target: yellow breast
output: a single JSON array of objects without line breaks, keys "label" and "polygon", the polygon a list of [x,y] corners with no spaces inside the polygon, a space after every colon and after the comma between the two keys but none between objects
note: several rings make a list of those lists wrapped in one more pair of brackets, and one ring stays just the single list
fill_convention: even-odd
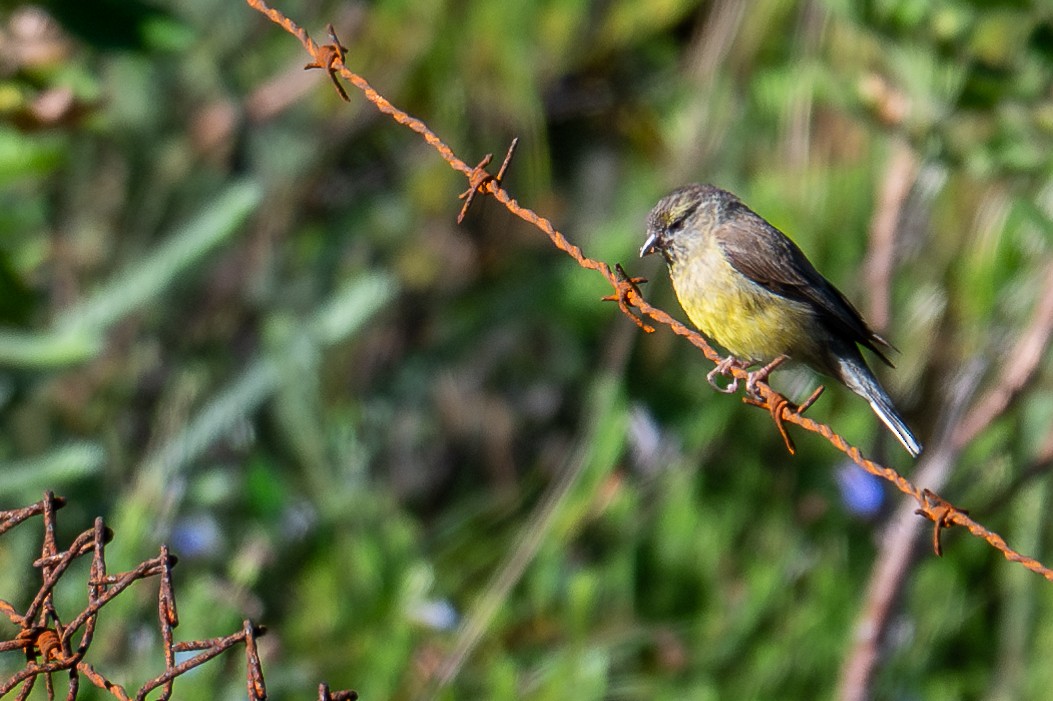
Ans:
[{"label": "yellow breast", "polygon": [[782,354],[803,358],[812,354],[814,343],[814,318],[807,305],[774,294],[747,278],[732,267],[712,237],[708,237],[686,259],[671,267],[670,274],[678,300],[692,322],[706,335],[738,358],[760,362],[767,362]]}]

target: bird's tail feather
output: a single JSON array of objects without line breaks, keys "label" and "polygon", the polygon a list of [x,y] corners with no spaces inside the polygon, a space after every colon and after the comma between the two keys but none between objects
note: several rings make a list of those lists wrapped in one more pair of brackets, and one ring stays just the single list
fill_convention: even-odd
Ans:
[{"label": "bird's tail feather", "polygon": [[[889,401],[881,401],[872,397],[869,401],[870,406],[885,425],[897,438],[912,457],[917,457],[922,450],[922,446],[918,441],[904,421]],[[882,398],[888,400],[887,394]]]},{"label": "bird's tail feather", "polygon": [[861,357],[856,358],[841,356],[837,360],[841,380],[856,393],[866,399],[877,416],[913,457],[917,457],[922,450],[922,446],[899,414],[889,396],[873,375]]}]

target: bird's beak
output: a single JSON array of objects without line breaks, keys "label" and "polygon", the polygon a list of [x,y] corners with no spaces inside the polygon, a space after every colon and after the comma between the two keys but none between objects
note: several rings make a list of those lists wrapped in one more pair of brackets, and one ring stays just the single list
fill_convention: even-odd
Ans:
[{"label": "bird's beak", "polygon": [[651,232],[640,250],[640,257],[643,257],[653,253],[657,250],[658,240],[659,237],[657,232]]}]

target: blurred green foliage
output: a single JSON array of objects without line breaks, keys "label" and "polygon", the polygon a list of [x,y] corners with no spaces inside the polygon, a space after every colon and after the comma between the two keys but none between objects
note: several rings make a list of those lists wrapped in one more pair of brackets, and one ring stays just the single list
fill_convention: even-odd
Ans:
[{"label": "blurred green foliage", "polygon": [[[449,653],[471,637],[471,647],[441,699],[815,699],[834,695],[893,496],[864,481],[820,438],[795,433],[800,453],[790,458],[766,415],[709,390],[704,358],[665,330],[646,336],[600,297],[610,290],[493,202],[479,200],[462,228],[453,224],[465,182],[412,134],[378,114],[357,92],[343,104],[289,35],[237,1],[123,2],[115,15],[57,3],[3,3],[0,56],[0,494],[5,508],[35,501],[47,487],[71,499],[59,518],[68,538],[102,514],[115,531],[110,570],[129,568],[167,541],[176,553],[181,639],[228,634],[247,616],[273,631],[260,645],[273,698],[308,697],[321,679],[372,700],[426,695]],[[648,298],[679,313],[658,261],[637,261],[646,211],[668,189],[695,179],[727,186],[798,241],[819,268],[867,310],[867,234],[894,151],[909,147],[920,165],[900,221],[889,336],[903,352],[885,380],[924,439],[941,430],[961,368],[978,360],[990,387],[1031,315],[1053,258],[1053,17],[1040,1],[918,0],[495,2],[289,0],[277,6],[321,41],[330,20],[349,49],[347,62],[394,103],[423,119],[469,163],[521,137],[507,187],[592,255],[649,277]],[[919,557],[883,645],[874,698],[1040,699],[1053,684],[1053,598],[1048,585],[980,542],[948,534],[946,558]],[[1053,406],[1049,357],[1021,398],[964,453],[944,493],[1027,552],[1049,561],[1048,447]],[[131,687],[161,667],[150,585],[105,609],[91,661]],[[811,412],[909,473],[911,466],[856,397],[832,388]],[[25,605],[37,535],[24,525],[0,541],[0,597]],[[178,681],[178,698],[240,698],[245,692],[237,655]],[[797,397],[813,379],[791,373],[775,381]],[[82,602],[82,590],[60,590],[59,606]],[[858,490],[873,494],[862,516]]]}]

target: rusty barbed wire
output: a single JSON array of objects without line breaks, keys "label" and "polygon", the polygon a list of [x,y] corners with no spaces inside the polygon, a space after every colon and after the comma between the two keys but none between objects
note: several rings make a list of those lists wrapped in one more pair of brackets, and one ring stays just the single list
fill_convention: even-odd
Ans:
[{"label": "rusty barbed wire", "polygon": [[[246,0],[247,4],[296,37],[312,57],[311,67],[324,67],[336,83],[336,73],[357,88],[381,112],[420,135],[450,167],[468,177],[469,190],[461,196],[467,200],[458,220],[462,218],[470,202],[478,194],[489,194],[511,213],[542,231],[556,247],[574,259],[581,267],[598,272],[613,287],[613,294],[601,299],[617,302],[621,311],[647,333],[655,330],[640,318],[646,317],[668,328],[694,345],[712,362],[718,363],[723,359],[703,336],[645,300],[637,286],[642,280],[585,255],[582,249],[567,240],[548,219],[521,205],[502,187],[501,180],[515,146],[513,142],[501,171],[496,178],[485,171],[493,157],[489,153],[473,168],[462,160],[423,122],[395,106],[373,88],[368,81],[344,65],[344,49],[330,28],[331,44],[320,46],[313,42],[307,32],[279,11],[270,7],[262,0]],[[793,443],[784,426],[787,422],[823,437],[862,469],[893,484],[898,490],[914,499],[918,505],[917,513],[934,523],[933,547],[938,556],[943,552],[938,543],[942,530],[953,525],[960,526],[1000,551],[1007,560],[1017,563],[1053,582],[1053,571],[1037,560],[1013,550],[1001,536],[971,519],[968,514],[930,491],[916,486],[892,468],[881,465],[865,457],[859,448],[851,444],[827,425],[801,415],[806,405],[796,406],[764,382],[758,382],[756,388],[759,397],[746,398],[747,402],[769,411],[790,452],[794,452]],[[749,379],[746,370],[732,366],[728,372],[736,379]],[[346,93],[337,82],[342,97]]]},{"label": "rusty barbed wire", "polygon": [[344,691],[331,692],[327,684],[322,683],[319,687],[318,701],[356,701],[359,697],[357,692],[348,690]]},{"label": "rusty barbed wire", "polygon": [[[179,621],[171,572],[178,559],[162,545],[158,556],[144,561],[128,572],[111,575],[106,573],[105,546],[115,536],[99,517],[95,520],[93,528],[78,535],[66,550],[59,551],[56,540],[56,513],[67,501],[47,491],[40,502],[19,509],[0,511],[0,533],[35,516],[43,516],[44,534],[41,556],[31,564],[41,571],[42,582],[31,602],[22,613],[10,602],[0,599],[0,612],[19,629],[12,639],[0,641],[0,653],[19,651],[25,656],[25,666],[0,684],[0,699],[20,687],[16,698],[27,699],[42,676],[48,700],[56,698],[54,674],[68,674],[66,700],[77,699],[81,677],[120,701],[142,701],[154,690],[161,689],[158,699],[166,700],[172,697],[175,679],[230,649],[244,644],[246,655],[246,681],[249,700],[262,701],[268,697],[255,639],[266,633],[265,629],[246,620],[240,631],[224,637],[175,643],[174,630]],[[158,613],[165,667],[164,671],[131,694],[84,659],[90,648],[98,616],[104,606],[138,581],[155,577],[159,578]],[[92,562],[87,581],[88,599],[86,607],[65,625],[54,604],[54,590],[75,559],[91,554]],[[354,691],[327,692],[329,699],[344,701],[357,698]],[[176,654],[197,651],[195,656],[176,664]],[[71,641],[79,630],[81,638],[74,649]]]},{"label": "rusty barbed wire", "polygon": [[327,27],[330,43],[319,47],[319,54],[314,61],[305,65],[304,70],[316,69],[322,69],[326,71],[339,95],[347,103],[351,99],[337,77],[335,65],[344,61],[347,47],[343,46],[337,37],[333,27],[330,23]]}]

